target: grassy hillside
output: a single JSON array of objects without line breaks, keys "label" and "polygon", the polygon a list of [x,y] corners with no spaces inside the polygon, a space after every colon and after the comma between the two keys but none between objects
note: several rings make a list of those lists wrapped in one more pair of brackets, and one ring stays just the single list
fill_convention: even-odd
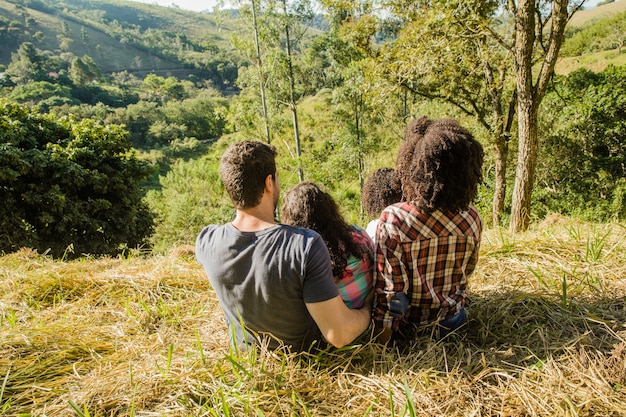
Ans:
[{"label": "grassy hillside", "polygon": [[[0,28],[0,32],[7,46],[0,49],[0,64],[8,65],[12,55],[22,42],[32,42],[40,49],[57,53],[70,52],[76,56],[91,55],[104,73],[124,70],[145,72],[154,71],[170,71],[194,68],[183,62],[193,59],[194,54],[214,55],[217,50],[232,50],[229,40],[229,34],[233,29],[233,22],[221,17],[178,9],[121,0],[68,0],[63,2],[25,1],[23,6],[14,1],[0,0],[0,16],[4,18],[4,26]],[[158,44],[158,53],[152,48]]]},{"label": "grassy hillside", "polygon": [[[626,13],[626,0],[620,0],[587,10],[582,10],[574,14],[568,25],[568,36],[561,50],[561,57],[557,63],[555,70],[557,74],[565,75],[581,67],[596,72],[602,71],[610,65],[620,66],[626,64],[626,56],[623,49],[615,49],[603,50],[602,45],[606,42],[604,38],[608,36],[615,38],[615,30],[620,27],[615,20],[619,15]],[[572,54],[567,52],[572,41],[579,46],[583,42],[587,43],[586,51],[582,54],[578,53]],[[616,29],[605,29],[610,20]],[[587,32],[587,41],[581,41],[581,34]]]},{"label": "grassy hillside", "polygon": [[588,24],[592,21],[612,16],[618,13],[626,12],[626,0],[619,0],[589,9],[579,11],[574,14],[569,23],[572,26],[580,26]]},{"label": "grassy hillside", "polygon": [[190,251],[181,248],[165,256],[91,259],[70,262],[58,261],[24,250],[0,259],[0,415],[61,416],[299,416],[620,416],[626,409],[626,257],[625,224],[585,224],[556,216],[515,237],[500,229],[485,231],[478,266],[469,288],[471,299],[468,328],[461,334],[437,343],[419,339],[408,354],[370,343],[312,356],[299,356],[262,351],[244,353],[229,351],[222,313],[206,277]]},{"label": "grassy hillside", "polygon": [[573,71],[582,67],[595,72],[600,72],[607,68],[609,65],[620,66],[626,65],[626,53],[622,52],[621,55],[616,48],[615,50],[603,51],[582,55],[584,56],[572,57],[564,57],[559,59],[555,68],[555,73],[562,75],[566,75]]}]

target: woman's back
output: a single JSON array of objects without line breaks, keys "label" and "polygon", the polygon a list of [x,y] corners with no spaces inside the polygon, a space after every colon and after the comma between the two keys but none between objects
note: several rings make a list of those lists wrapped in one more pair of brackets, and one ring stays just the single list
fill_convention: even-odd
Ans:
[{"label": "woman's back", "polygon": [[373,258],[374,248],[373,243],[365,231],[357,226],[348,225],[341,214],[337,205],[330,195],[311,182],[303,182],[291,188],[285,195],[281,212],[282,222],[289,225],[308,228],[316,231],[322,236],[329,250],[331,258],[331,264],[335,281],[346,305],[351,308],[360,308],[364,304],[367,294],[371,291],[373,284]]}]

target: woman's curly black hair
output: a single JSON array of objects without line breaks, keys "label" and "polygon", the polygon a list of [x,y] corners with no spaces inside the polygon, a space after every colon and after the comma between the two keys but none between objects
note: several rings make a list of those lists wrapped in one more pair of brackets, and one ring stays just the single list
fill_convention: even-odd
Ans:
[{"label": "woman's curly black hair", "polygon": [[464,128],[454,119],[445,119],[431,120],[427,118],[420,118],[416,125],[405,138],[400,148],[396,163],[398,176],[402,184],[403,197],[406,201],[410,201],[422,212],[429,213],[438,209],[443,211],[456,212],[466,210],[477,195],[478,186],[482,181],[482,168],[484,153],[481,144]]},{"label": "woman's curly black hair", "polygon": [[378,169],[368,176],[361,192],[361,197],[364,211],[371,218],[378,218],[383,210],[390,205],[402,201],[402,194],[401,185],[394,169],[386,167]]},{"label": "woman's curly black hair", "polygon": [[341,214],[338,206],[331,196],[314,183],[305,181],[296,185],[287,191],[283,199],[283,204],[281,208],[281,221],[285,224],[312,229],[320,234],[329,249],[333,274],[336,278],[340,278],[347,265],[347,259],[351,254],[358,258],[363,258],[364,250],[353,241],[352,234],[353,228],[346,222]]}]

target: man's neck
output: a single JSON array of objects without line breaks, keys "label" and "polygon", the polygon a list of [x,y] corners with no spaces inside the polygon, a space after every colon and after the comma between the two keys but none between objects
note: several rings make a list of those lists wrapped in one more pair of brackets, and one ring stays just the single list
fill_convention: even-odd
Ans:
[{"label": "man's neck", "polygon": [[244,210],[240,209],[237,209],[237,213],[235,218],[232,223],[234,227],[241,231],[251,232],[263,230],[273,226],[276,224],[273,211],[267,209],[263,209],[259,206],[253,208]]}]

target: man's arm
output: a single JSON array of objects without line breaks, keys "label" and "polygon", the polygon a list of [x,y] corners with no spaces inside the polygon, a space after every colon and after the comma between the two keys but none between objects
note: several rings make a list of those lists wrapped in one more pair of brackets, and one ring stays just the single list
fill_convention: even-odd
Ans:
[{"label": "man's arm", "polygon": [[348,309],[340,295],[329,300],[315,303],[306,303],[306,307],[321,331],[322,334],[329,343],[338,348],[345,346],[353,341],[367,329],[371,321],[371,302],[366,302],[365,306],[359,309]]}]

